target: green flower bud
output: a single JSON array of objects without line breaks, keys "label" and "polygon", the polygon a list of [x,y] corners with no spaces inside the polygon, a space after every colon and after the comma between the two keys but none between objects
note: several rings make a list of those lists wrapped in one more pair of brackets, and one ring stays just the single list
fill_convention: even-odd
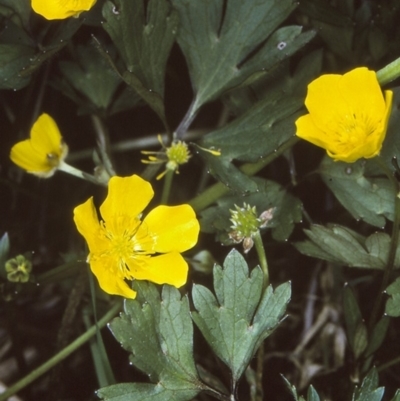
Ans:
[{"label": "green flower bud", "polygon": [[24,283],[28,282],[30,277],[30,273],[32,270],[32,263],[26,258],[22,255],[19,255],[14,258],[6,261],[5,265],[5,269],[7,273],[7,279],[11,282],[17,282]]}]

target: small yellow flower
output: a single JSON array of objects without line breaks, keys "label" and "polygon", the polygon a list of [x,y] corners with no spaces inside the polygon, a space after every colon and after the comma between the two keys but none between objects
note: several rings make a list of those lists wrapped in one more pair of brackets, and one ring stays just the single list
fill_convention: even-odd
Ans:
[{"label": "small yellow flower", "polygon": [[386,90],[384,98],[375,72],[361,66],[343,75],[330,74],[321,76],[308,85],[308,91],[305,103],[309,113],[299,118],[296,122],[297,131],[296,135],[326,150],[328,155],[335,160],[351,163],[361,158],[371,158],[379,154],[386,132],[391,110],[393,91]]},{"label": "small yellow flower", "polygon": [[31,270],[32,272],[32,263],[22,255],[19,255],[14,258],[9,260],[5,263],[5,269],[7,273],[7,279],[12,282],[18,282],[25,283],[29,281]]},{"label": "small yellow flower", "polygon": [[165,147],[163,143],[160,134],[158,138],[164,150],[159,152],[153,151],[141,151],[142,154],[148,155],[148,160],[142,160],[143,163],[148,164],[159,164],[166,163],[166,170],[157,176],[157,180],[161,179],[168,171],[179,173],[179,166],[188,162],[188,161],[191,156],[189,151],[188,146],[185,142],[179,140],[172,143],[170,147]]},{"label": "small yellow flower", "polygon": [[90,10],[95,4],[97,0],[31,0],[31,4],[32,8],[36,13],[41,15],[48,20],[61,19],[65,19],[71,17],[78,17],[81,12]]},{"label": "small yellow flower", "polygon": [[51,177],[63,162],[68,152],[68,147],[63,140],[57,125],[50,115],[43,113],[34,124],[30,133],[30,139],[25,140],[18,143],[12,147],[10,157],[14,163],[29,173],[45,178]]},{"label": "small yellow flower", "polygon": [[143,209],[148,205],[154,194],[151,184],[138,176],[134,175],[130,177],[112,177],[109,182],[108,195],[100,208],[101,215],[104,220],[99,221],[92,198],[74,209],[74,219],[78,230],[84,237],[88,243],[89,251],[88,261],[92,271],[97,278],[101,287],[105,292],[134,299],[137,293],[127,285],[126,280],[146,280],[159,284],[169,284],[178,288],[187,282],[188,265],[180,253],[193,247],[197,242],[199,231],[199,224],[191,205],[181,205],[172,207],[164,206],[159,206],[150,211],[142,222],[141,217]]}]

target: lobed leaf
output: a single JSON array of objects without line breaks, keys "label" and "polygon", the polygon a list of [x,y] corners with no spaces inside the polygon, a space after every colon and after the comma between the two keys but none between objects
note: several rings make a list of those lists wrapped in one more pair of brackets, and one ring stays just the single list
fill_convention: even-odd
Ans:
[{"label": "lobed leaf", "polygon": [[166,65],[178,28],[178,15],[171,7],[167,0],[151,0],[145,5],[144,0],[113,0],[106,2],[103,8],[103,15],[106,21],[103,25],[118,49],[126,67],[126,71],[121,74],[124,80],[147,102],[166,124],[165,113],[163,101]]},{"label": "lobed leaf", "polygon": [[172,0],[173,6],[178,10],[180,18],[180,28],[177,39],[187,61],[191,78],[195,93],[195,99],[192,109],[193,114],[203,104],[218,97],[221,93],[242,84],[255,73],[269,71],[281,61],[288,57],[310,40],[315,35],[311,33],[301,33],[301,27],[285,27],[275,31],[278,26],[286,19],[296,6],[295,2],[291,0],[231,0],[227,2],[220,0],[191,1],[187,0]]},{"label": "lobed leaf", "polygon": [[290,284],[286,283],[273,290],[270,285],[262,294],[262,285],[263,277],[260,267],[255,268],[249,275],[248,267],[244,259],[236,250],[232,250],[224,261],[224,267],[214,266],[214,282],[215,296],[207,288],[200,285],[194,286],[192,294],[194,305],[197,311],[192,312],[192,318],[215,353],[232,371],[232,378],[235,385],[263,340],[277,327],[285,312],[287,304],[290,298]]},{"label": "lobed leaf", "polygon": [[[360,235],[354,231],[342,226],[336,225],[325,227],[313,224],[309,230],[304,230],[305,234],[309,237],[310,241],[299,242],[294,244],[300,252],[309,256],[314,257],[352,267],[383,269],[385,268],[388,258],[391,239],[388,234],[377,232],[366,238]],[[400,267],[400,249],[398,246],[394,263],[396,268]]]},{"label": "lobed leaf", "polygon": [[367,177],[365,173],[367,168],[365,161],[361,160],[353,164],[339,162],[335,162],[326,156],[319,167],[319,171],[325,184],[329,187],[339,201],[348,211],[354,218],[363,220],[370,224],[382,228],[385,224],[385,217],[393,222],[394,204],[395,194],[392,186],[388,179],[384,178]]},{"label": "lobed leaf", "polygon": [[[120,317],[113,320],[110,325],[111,330],[114,336],[127,351],[131,352],[130,361],[139,369],[148,375],[152,384],[145,384],[116,385],[105,388],[99,391],[99,395],[105,399],[125,400],[129,395],[131,400],[147,399],[151,397],[161,400],[191,400],[204,386],[199,380],[193,358],[193,329],[187,297],[181,298],[179,291],[173,287],[167,286],[163,287],[161,300],[155,285],[146,282],[136,281],[135,288],[138,292],[137,300],[125,300],[124,312]],[[131,390],[138,391],[133,396],[130,392]]]}]

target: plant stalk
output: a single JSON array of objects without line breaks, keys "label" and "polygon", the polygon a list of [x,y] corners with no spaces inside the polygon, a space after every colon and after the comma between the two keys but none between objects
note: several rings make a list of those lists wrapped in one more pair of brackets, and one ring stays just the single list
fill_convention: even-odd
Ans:
[{"label": "plant stalk", "polygon": [[26,376],[6,390],[4,393],[0,394],[0,401],[5,401],[10,397],[33,382],[34,381],[70,355],[94,336],[98,327],[102,328],[116,315],[121,308],[121,303],[117,302],[99,321],[98,326],[94,325],[74,341],[46,362],[34,370]]}]

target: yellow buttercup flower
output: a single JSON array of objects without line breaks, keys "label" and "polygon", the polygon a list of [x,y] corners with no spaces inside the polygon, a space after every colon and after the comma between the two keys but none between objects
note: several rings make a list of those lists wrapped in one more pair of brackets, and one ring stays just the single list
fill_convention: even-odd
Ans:
[{"label": "yellow buttercup flower", "polygon": [[41,15],[48,20],[61,19],[65,19],[71,17],[78,17],[81,12],[90,10],[95,4],[97,0],[31,0],[31,4],[32,8],[36,13]]},{"label": "yellow buttercup flower", "polygon": [[159,206],[150,211],[145,218],[141,220],[142,211],[148,205],[154,194],[151,184],[138,176],[134,175],[130,177],[112,177],[109,182],[108,195],[100,208],[100,212],[103,219],[99,221],[93,202],[93,197],[74,209],[74,220],[78,230],[87,241],[89,249],[88,261],[92,271],[97,278],[102,289],[108,293],[122,296],[126,298],[135,298],[136,292],[131,289],[125,280],[146,280],[159,284],[168,284],[178,288],[187,282],[188,265],[180,253],[193,247],[197,242],[199,231],[199,224],[194,212],[190,205],[168,206]]},{"label": "yellow buttercup flower", "polygon": [[63,141],[61,134],[55,121],[49,115],[44,113],[37,119],[32,128],[30,134],[30,139],[25,140],[18,143],[12,147],[10,157],[14,163],[28,172],[43,178],[47,178],[53,175],[56,170],[60,167],[68,153],[68,147]]},{"label": "yellow buttercup flower", "polygon": [[393,92],[389,90],[385,91],[383,95],[375,72],[361,66],[343,75],[330,74],[321,76],[308,85],[308,91],[305,103],[309,113],[297,119],[296,124],[297,130],[296,135],[326,150],[328,155],[335,160],[351,163],[361,158],[371,158],[379,154],[384,140],[391,111]]}]

